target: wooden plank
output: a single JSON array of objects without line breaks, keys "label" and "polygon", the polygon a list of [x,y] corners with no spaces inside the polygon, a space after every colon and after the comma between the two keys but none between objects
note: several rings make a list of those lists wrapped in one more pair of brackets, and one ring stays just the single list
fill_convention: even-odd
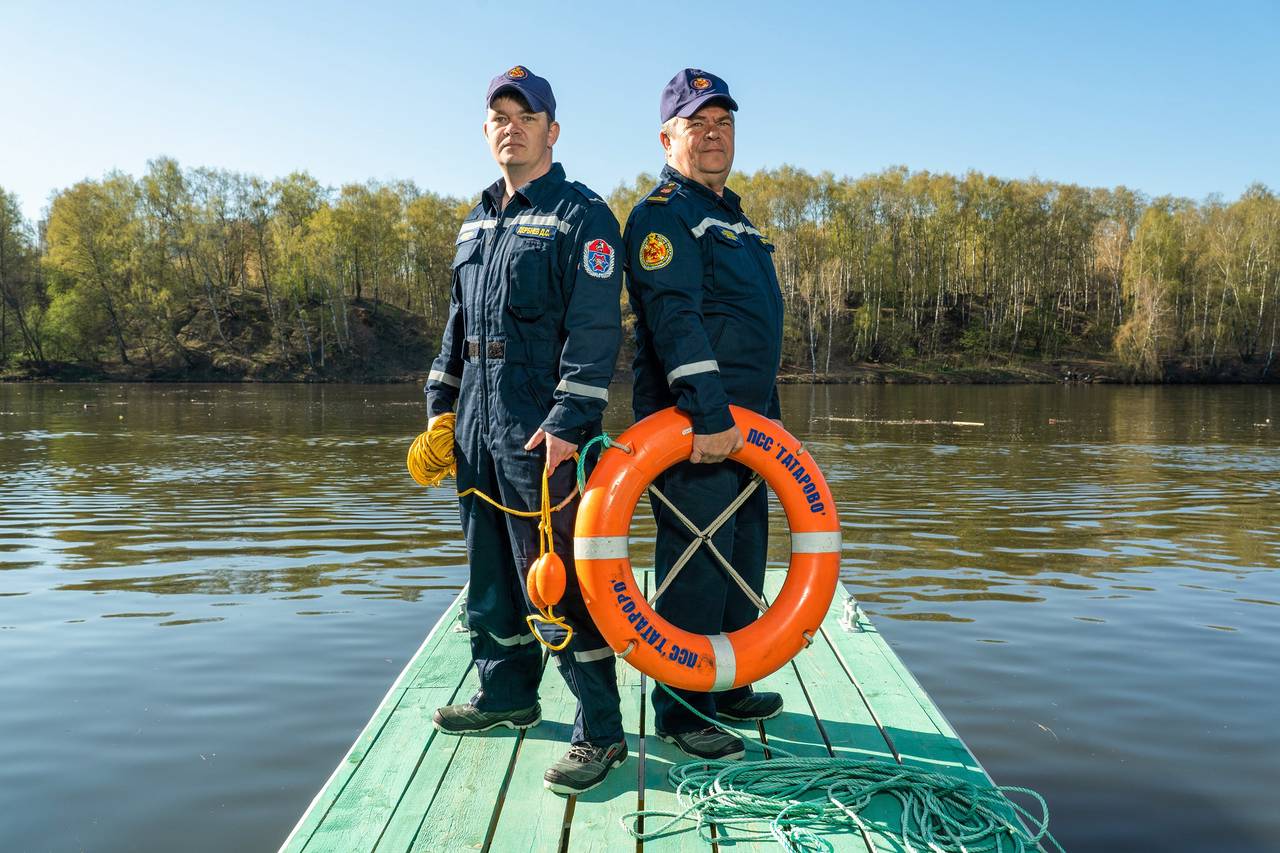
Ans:
[{"label": "wooden plank", "polygon": [[[826,758],[832,755],[825,741],[815,703],[836,717],[865,723],[863,746],[883,748],[883,744],[866,711],[850,699],[850,688],[832,653],[822,644],[816,643],[800,653],[792,663],[755,685],[758,690],[779,692],[784,698],[784,711],[777,717],[761,724],[768,743],[799,757]],[[722,849],[740,853],[763,853],[777,850],[777,843],[770,838],[760,839],[759,833],[749,837],[743,830],[736,829],[725,834],[737,837],[733,845],[723,845]],[[822,835],[835,851],[866,852],[866,846],[860,834],[837,833]],[[769,571],[766,576],[765,598],[772,601],[785,578],[785,572]],[[899,850],[899,846],[882,837],[874,838],[877,850]],[[760,758],[749,750],[748,759]]]},{"label": "wooden plank", "polygon": [[364,753],[359,766],[304,848],[304,852],[338,850],[371,850],[391,817],[424,756],[430,752],[439,735],[431,722],[436,707],[455,701],[471,664],[470,646],[465,634],[451,633],[430,651],[430,664],[417,674],[413,683],[423,685],[406,690],[389,719]]},{"label": "wooden plank", "polygon": [[505,801],[495,828],[491,849],[497,851],[518,850],[555,852],[559,850],[564,826],[567,798],[547,790],[543,784],[543,774],[549,765],[567,751],[571,737],[576,706],[576,700],[552,660],[547,659],[539,692],[543,719],[539,725],[527,731],[513,770]]},{"label": "wooden plank", "polygon": [[[941,730],[931,712],[933,703],[913,679],[907,680],[905,667],[869,621],[862,617],[852,631],[839,626],[838,620],[850,595],[842,587],[833,602],[821,634],[846,671],[846,681],[852,686],[852,678],[856,678],[872,710],[880,719],[903,758],[928,769],[962,777],[977,784],[990,785],[990,779],[965,746],[949,729]],[[835,717],[826,726],[833,741],[853,736],[849,725]],[[837,626],[826,627],[835,617]]]},{"label": "wooden plank", "polygon": [[614,771],[600,787],[575,798],[567,849],[573,853],[613,853],[636,848],[637,843],[620,821],[624,815],[638,808],[639,796],[638,789],[642,779],[642,764],[640,754],[641,715],[647,701],[640,689],[640,673],[623,661],[618,661],[617,668],[624,731],[628,740],[629,760]]},{"label": "wooden plank", "polygon": [[[793,661],[793,666],[802,680],[810,703],[835,756],[859,761],[872,760],[893,762],[894,758],[873,717],[861,700],[831,647],[820,637]],[[873,801],[863,813],[868,822],[885,826],[897,834],[901,827],[901,808],[896,802],[883,798]],[[866,844],[860,833],[822,834],[835,850],[865,853]],[[873,847],[879,851],[901,851],[903,847],[896,834],[871,832]],[[830,612],[824,622],[824,630],[840,630],[836,616]],[[835,599],[840,600],[842,593],[838,591]]]},{"label": "wooden plank", "polygon": [[[457,621],[458,605],[465,593],[465,588],[455,599],[411,658],[375,710],[371,718],[281,846],[281,853],[296,853],[305,847],[361,766],[367,754],[403,700],[407,690],[439,648],[456,642],[457,636],[452,630]],[[461,680],[461,670],[455,674],[454,686]]]}]

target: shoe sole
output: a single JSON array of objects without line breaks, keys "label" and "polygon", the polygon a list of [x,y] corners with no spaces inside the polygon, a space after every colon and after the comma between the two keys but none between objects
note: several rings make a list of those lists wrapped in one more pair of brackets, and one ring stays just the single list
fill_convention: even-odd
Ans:
[{"label": "shoe sole", "polygon": [[722,711],[717,710],[717,716],[723,717],[738,722],[747,722],[762,721],[775,718],[780,715],[784,708],[781,707],[769,714],[762,716],[739,717]]},{"label": "shoe sole", "polygon": [[701,755],[688,751],[679,744],[674,736],[663,735],[659,735],[659,739],[665,742],[673,745],[683,753],[697,759],[709,761],[714,760],[741,760],[745,755],[745,746],[740,750],[722,755],[716,756]]},{"label": "shoe sole", "polygon": [[516,730],[523,730],[531,728],[539,724],[542,719],[540,715],[528,723],[520,723],[510,720],[501,720],[483,728],[463,729],[450,729],[433,720],[433,724],[436,730],[447,734],[462,735],[483,733],[499,727],[504,727]]},{"label": "shoe sole", "polygon": [[623,756],[612,762],[606,771],[597,781],[583,788],[576,788],[565,784],[552,782],[544,778],[544,788],[561,795],[578,795],[592,790],[601,785],[607,778],[609,772],[624,764],[627,756]]}]

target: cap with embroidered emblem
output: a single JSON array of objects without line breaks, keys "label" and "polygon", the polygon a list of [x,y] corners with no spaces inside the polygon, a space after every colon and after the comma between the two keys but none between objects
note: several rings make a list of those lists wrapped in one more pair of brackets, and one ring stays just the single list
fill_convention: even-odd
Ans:
[{"label": "cap with embroidered emblem", "polygon": [[537,76],[524,65],[516,65],[507,71],[493,78],[489,85],[485,106],[491,106],[496,97],[509,91],[517,92],[528,102],[533,112],[547,112],[549,121],[554,121],[556,104],[550,83],[544,78]]},{"label": "cap with embroidered emblem", "polygon": [[699,69],[686,68],[675,75],[663,90],[660,105],[661,122],[665,123],[673,117],[689,117],[709,102],[717,99],[724,102],[728,109],[738,111],[738,105],[729,92],[728,84],[721,78]]}]

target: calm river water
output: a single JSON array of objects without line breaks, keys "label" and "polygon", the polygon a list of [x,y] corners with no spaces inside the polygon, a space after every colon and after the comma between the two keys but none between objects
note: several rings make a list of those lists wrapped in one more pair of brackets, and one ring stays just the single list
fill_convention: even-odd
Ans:
[{"label": "calm river water", "polygon": [[[465,578],[465,556],[450,493],[417,488],[403,468],[406,446],[424,420],[415,387],[0,385],[0,851],[271,851],[282,841]],[[845,518],[844,581],[998,782],[1039,789],[1050,802],[1053,830],[1070,850],[1280,850],[1280,686],[1280,390],[1263,388],[963,387],[784,387],[784,418],[822,463]],[[615,434],[630,422],[626,388],[617,388],[606,426]]]}]

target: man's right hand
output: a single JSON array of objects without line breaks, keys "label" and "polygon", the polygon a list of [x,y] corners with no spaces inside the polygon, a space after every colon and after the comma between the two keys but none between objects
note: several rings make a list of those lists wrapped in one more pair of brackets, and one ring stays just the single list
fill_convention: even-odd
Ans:
[{"label": "man's right hand", "polygon": [[702,464],[720,463],[733,453],[741,449],[744,445],[744,440],[740,429],[735,425],[724,431],[712,434],[694,434],[692,451],[690,457],[690,462]]}]

